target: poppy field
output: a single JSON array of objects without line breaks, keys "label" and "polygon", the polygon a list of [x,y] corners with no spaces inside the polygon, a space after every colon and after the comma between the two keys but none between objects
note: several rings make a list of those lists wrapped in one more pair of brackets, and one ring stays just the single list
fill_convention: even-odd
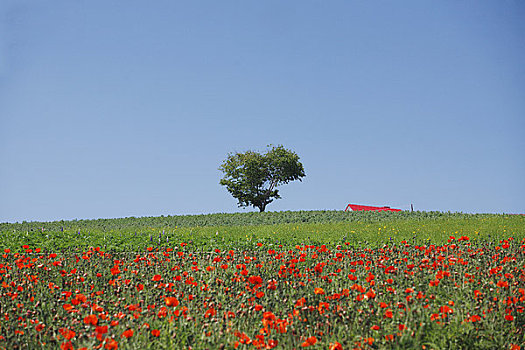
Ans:
[{"label": "poppy field", "polygon": [[[302,244],[281,235],[278,240],[249,236],[250,243],[236,244],[216,238],[207,245],[198,246],[181,236],[132,251],[112,250],[99,245],[59,247],[11,244],[0,251],[0,349],[183,349],[408,349],[523,349],[525,317],[525,241],[522,234],[494,240],[481,239],[467,235],[449,235],[444,242],[419,242],[414,238],[396,241],[384,237],[382,244],[355,243],[347,240],[327,241],[323,244]],[[524,219],[514,217],[518,230]]]}]

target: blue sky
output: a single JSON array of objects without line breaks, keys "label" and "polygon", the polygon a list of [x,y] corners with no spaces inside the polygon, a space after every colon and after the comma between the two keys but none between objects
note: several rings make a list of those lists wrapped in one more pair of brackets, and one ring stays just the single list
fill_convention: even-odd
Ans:
[{"label": "blue sky", "polygon": [[305,180],[281,187],[282,199],[268,205],[268,210],[344,209],[348,203],[386,205],[423,210],[525,213],[525,3],[521,1],[157,1],[6,1],[0,7],[0,222],[189,214],[244,211],[220,184],[218,167],[229,152],[266,149],[267,144],[282,144],[298,153],[307,173]]}]

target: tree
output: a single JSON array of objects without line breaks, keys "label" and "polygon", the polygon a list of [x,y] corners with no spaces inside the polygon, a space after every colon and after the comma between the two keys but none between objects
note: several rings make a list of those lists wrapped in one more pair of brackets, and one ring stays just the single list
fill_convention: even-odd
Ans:
[{"label": "tree", "polygon": [[275,199],[281,198],[278,192],[277,187],[295,180],[303,181],[300,179],[305,176],[303,165],[299,162],[299,158],[297,154],[290,150],[285,149],[282,145],[277,146],[273,146],[264,154],[252,151],[248,151],[244,153],[230,153],[227,158],[218,169],[224,173],[224,177],[220,180],[220,184],[226,187],[232,196],[238,200],[238,207],[244,207],[252,206],[264,212],[267,205]]}]

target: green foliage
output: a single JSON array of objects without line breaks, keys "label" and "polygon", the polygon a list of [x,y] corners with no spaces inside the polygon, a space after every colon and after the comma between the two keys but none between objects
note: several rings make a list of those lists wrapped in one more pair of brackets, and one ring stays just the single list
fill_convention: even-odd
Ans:
[{"label": "green foliage", "polygon": [[233,197],[237,199],[239,207],[246,207],[251,206],[260,210],[260,212],[264,212],[267,205],[275,199],[281,198],[277,189],[278,186],[297,180],[301,180],[305,175],[303,166],[299,161],[298,155],[292,151],[286,149],[281,145],[279,146],[274,146],[264,154],[252,151],[248,151],[244,153],[230,153],[227,158],[219,168],[224,174],[224,178],[220,180],[220,184],[226,187]]},{"label": "green foliage", "polygon": [[387,242],[399,242],[406,240],[420,244],[444,244],[450,236],[469,236],[474,241],[495,241],[510,237],[518,239],[525,238],[525,217],[518,215],[474,214],[432,212],[355,212],[333,211],[289,211],[279,212],[192,215],[67,221],[8,223],[0,224],[0,248],[20,248],[23,244],[49,249],[72,247],[85,248],[91,246],[99,246],[106,250],[117,251],[135,251],[150,246],[172,246],[184,240],[196,249],[208,249],[218,247],[225,249],[241,246],[251,250],[257,241],[275,244],[327,244],[335,246],[347,242],[356,247],[366,244],[377,247]]}]

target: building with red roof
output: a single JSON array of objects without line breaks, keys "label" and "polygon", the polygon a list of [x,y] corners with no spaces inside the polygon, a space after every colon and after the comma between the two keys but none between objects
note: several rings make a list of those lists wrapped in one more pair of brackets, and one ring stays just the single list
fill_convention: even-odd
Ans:
[{"label": "building with red roof", "polygon": [[401,209],[391,208],[387,206],[380,207],[352,204],[348,204],[345,210],[346,211],[350,210],[353,211],[386,211],[397,212],[401,211]]}]

